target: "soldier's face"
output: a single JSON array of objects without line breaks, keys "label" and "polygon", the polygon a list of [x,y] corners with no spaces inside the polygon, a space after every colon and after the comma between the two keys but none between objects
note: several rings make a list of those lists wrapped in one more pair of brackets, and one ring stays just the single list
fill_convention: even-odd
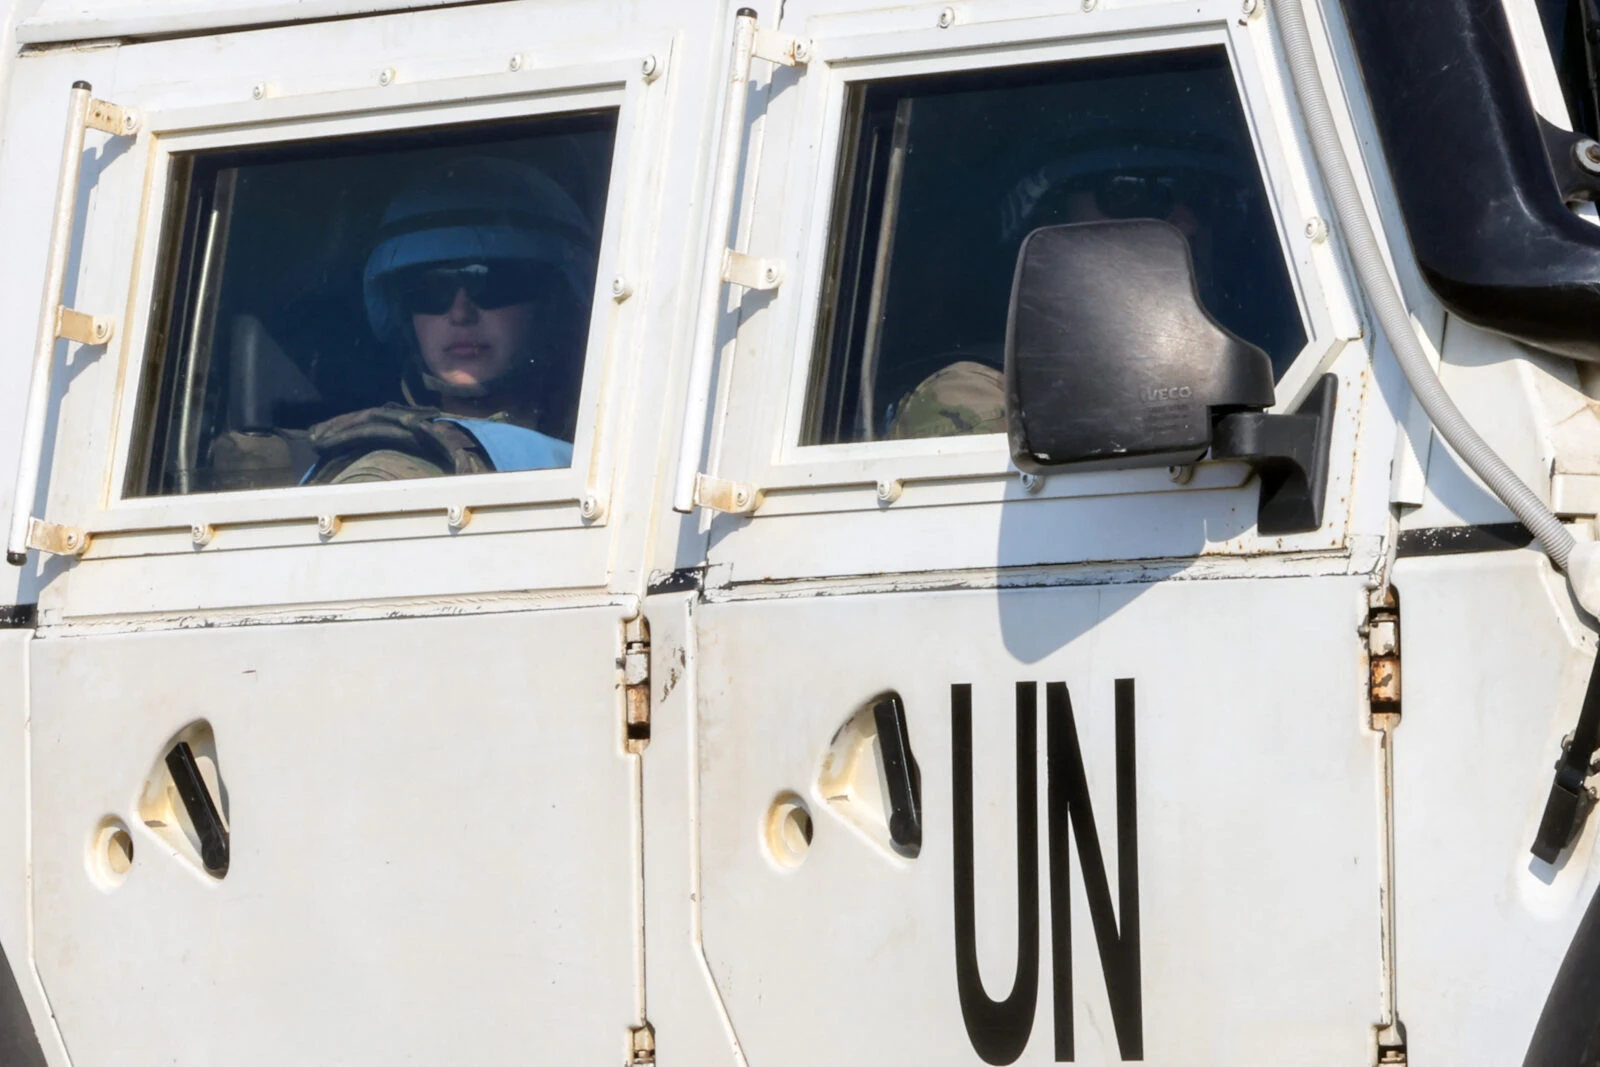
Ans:
[{"label": "soldier's face", "polygon": [[479,308],[463,289],[458,289],[450,306],[441,314],[413,313],[411,317],[421,356],[431,374],[454,385],[482,385],[502,376],[521,360],[529,359],[535,334],[535,308],[532,302],[518,303],[490,309]]}]

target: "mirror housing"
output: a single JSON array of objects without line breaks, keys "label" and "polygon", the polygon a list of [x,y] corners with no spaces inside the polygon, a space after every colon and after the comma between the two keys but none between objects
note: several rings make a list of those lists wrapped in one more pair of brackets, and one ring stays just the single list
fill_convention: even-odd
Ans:
[{"label": "mirror housing", "polygon": [[1116,220],[1043,227],[1026,236],[1019,252],[1007,325],[1005,360],[1008,421],[1013,458],[1019,468],[1034,474],[1069,466],[1080,469],[1166,466],[1194,462],[1211,448],[1214,416],[1222,411],[1267,408],[1274,402],[1273,371],[1266,353],[1228,332],[1200,304],[1188,242],[1176,227],[1158,220]]},{"label": "mirror housing", "polygon": [[1336,379],[1326,374],[1295,415],[1264,414],[1275,400],[1273,372],[1268,354],[1218,324],[1201,304],[1189,245],[1181,231],[1166,222],[1146,219],[1067,224],[1036,229],[1023,240],[1014,276],[1006,336],[1005,369],[1008,429],[1013,460],[1019,469],[1035,474],[1061,470],[1156,467],[1189,464],[1205,456],[1246,461],[1261,476],[1262,496],[1257,529],[1264,534],[1299,532],[1321,527]]}]

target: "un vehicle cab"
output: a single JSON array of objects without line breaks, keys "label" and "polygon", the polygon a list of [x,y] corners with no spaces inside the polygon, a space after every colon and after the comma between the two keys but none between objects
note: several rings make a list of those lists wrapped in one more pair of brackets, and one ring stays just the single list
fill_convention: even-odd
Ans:
[{"label": "un vehicle cab", "polygon": [[505,0],[10,0],[0,24],[0,430],[9,562],[0,584],[0,1062],[32,1065],[731,1064],[1561,1065],[1600,1064],[1600,870],[1590,777],[1600,744],[1600,272],[1597,12],[1588,0],[964,0],[960,3]]}]

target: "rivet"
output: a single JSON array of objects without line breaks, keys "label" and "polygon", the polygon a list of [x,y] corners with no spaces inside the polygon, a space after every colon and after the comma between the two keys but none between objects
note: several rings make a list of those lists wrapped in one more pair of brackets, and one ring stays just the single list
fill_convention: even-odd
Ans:
[{"label": "rivet", "polygon": [[882,479],[877,482],[877,498],[881,504],[891,504],[898,500],[903,493],[904,485],[903,481],[899,479]]},{"label": "rivet", "polygon": [[393,68],[385,68],[378,74],[378,82],[380,86],[387,86],[391,84],[395,77],[395,72]]},{"label": "rivet", "polygon": [[1186,485],[1192,480],[1195,469],[1194,464],[1183,464],[1168,467],[1169,478],[1175,485]]},{"label": "rivet", "polygon": [[938,28],[947,29],[953,26],[956,21],[956,12],[954,8],[948,6],[941,9],[938,15],[937,22]]},{"label": "rivet", "polygon": [[464,528],[471,520],[471,509],[462,505],[451,505],[447,507],[446,517],[448,529],[459,530]]},{"label": "rivet", "polygon": [[1082,0],[1081,8],[1085,13],[1093,11],[1096,6],[1097,0]]},{"label": "rivet", "polygon": [[267,87],[265,83],[258,83],[252,87],[252,97],[256,100],[261,100],[265,98],[267,94]]},{"label": "rivet", "polygon": [[1319,216],[1313,216],[1307,220],[1304,229],[1305,236],[1314,243],[1319,243],[1328,237],[1328,230],[1326,222]]},{"label": "rivet", "polygon": [[632,285],[625,276],[618,274],[612,280],[610,290],[612,299],[619,303],[627,300],[633,293]]},{"label": "rivet", "polygon": [[1241,7],[1241,20],[1247,20],[1257,14],[1260,9],[1259,0],[1243,0]]},{"label": "rivet", "polygon": [[1043,476],[1021,471],[1020,480],[1023,491],[1028,494],[1037,494],[1042,488],[1045,480]]},{"label": "rivet", "polygon": [[524,62],[524,56],[519,53],[512,55],[509,60],[509,70],[513,72],[519,71],[523,68]]},{"label": "rivet", "polygon": [[602,517],[605,509],[603,501],[596,493],[586,493],[580,501],[580,514],[586,521],[595,521]]},{"label": "rivet", "polygon": [[329,539],[335,536],[340,530],[342,523],[338,516],[325,514],[317,517],[317,531],[319,536],[324,539]]},{"label": "rivet", "polygon": [[796,62],[800,64],[805,64],[809,62],[812,52],[812,42],[808,39],[802,38],[795,41],[793,48],[793,55]]},{"label": "rivet", "polygon": [[660,72],[660,65],[656,55],[646,55],[641,63],[641,74],[646,81],[652,81],[657,77]]},{"label": "rivet", "polygon": [[1574,156],[1579,166],[1584,170],[1592,174],[1600,174],[1600,144],[1594,140],[1586,138],[1578,142],[1574,147]]},{"label": "rivet", "polygon": [[195,547],[204,547],[212,541],[214,534],[214,529],[210,524],[196,523],[191,526],[191,540]]}]

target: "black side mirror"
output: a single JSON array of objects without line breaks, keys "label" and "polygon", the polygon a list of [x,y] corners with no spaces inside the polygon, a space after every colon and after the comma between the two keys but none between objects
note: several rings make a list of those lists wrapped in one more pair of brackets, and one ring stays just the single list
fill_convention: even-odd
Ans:
[{"label": "black side mirror", "polygon": [[1262,474],[1261,533],[1284,533],[1320,527],[1335,379],[1327,375],[1297,415],[1260,414],[1275,401],[1272,366],[1265,352],[1227,331],[1201,305],[1187,239],[1175,226],[1156,220],[1115,220],[1040,228],[1023,240],[1013,281],[1005,354],[1008,423],[1013,460],[1024,471],[1168,466],[1193,462],[1206,455],[1246,460]]}]

